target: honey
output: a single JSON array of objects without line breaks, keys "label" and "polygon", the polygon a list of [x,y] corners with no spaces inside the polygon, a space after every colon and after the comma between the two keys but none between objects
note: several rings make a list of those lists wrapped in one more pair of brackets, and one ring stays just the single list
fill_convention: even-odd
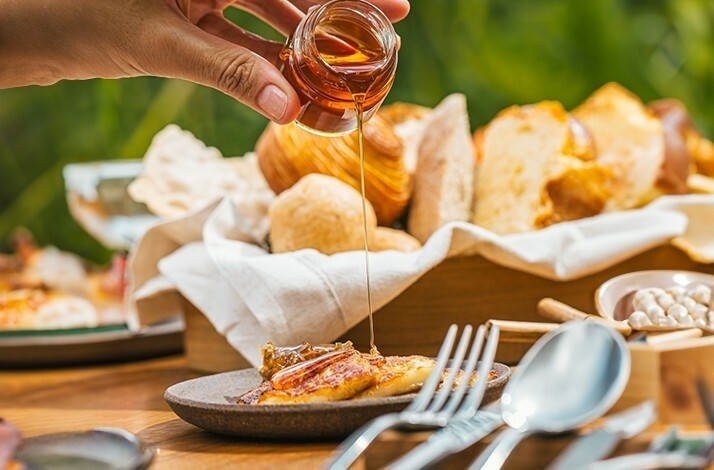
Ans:
[{"label": "honey", "polygon": [[310,131],[325,135],[339,135],[357,131],[358,135],[361,192],[362,200],[367,304],[370,330],[370,353],[379,355],[375,342],[369,263],[369,244],[366,211],[364,146],[363,141],[363,124],[375,114],[392,86],[396,69],[398,41],[392,25],[383,13],[371,4],[361,0],[334,0],[319,7],[312,8],[298,26],[281,55],[283,74],[297,92],[301,101],[301,110],[295,122]]},{"label": "honey", "polygon": [[397,37],[391,24],[381,11],[369,3],[358,0],[334,0],[321,6],[311,9],[292,35],[281,55],[283,74],[299,95],[302,106],[295,122],[313,132],[330,135],[345,134],[357,130],[357,117],[354,94],[363,94],[363,121],[368,121],[376,112],[392,86],[397,63]]}]

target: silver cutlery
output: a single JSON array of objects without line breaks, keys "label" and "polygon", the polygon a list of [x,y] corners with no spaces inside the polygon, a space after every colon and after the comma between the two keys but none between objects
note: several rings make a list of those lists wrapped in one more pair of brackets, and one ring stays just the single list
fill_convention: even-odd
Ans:
[{"label": "silver cutlery", "polygon": [[697,381],[697,389],[701,405],[706,417],[709,424],[712,429],[714,429],[714,397],[710,391],[704,378],[700,377]]},{"label": "silver cutlery", "polygon": [[527,353],[506,387],[501,399],[501,414],[507,426],[469,468],[493,470],[501,468],[512,451],[525,438],[537,432],[558,433],[574,429],[603,415],[620,396],[628,380],[630,371],[630,355],[623,337],[610,328],[595,322],[572,321],[564,324],[554,331],[542,337]]},{"label": "silver cutlery", "polygon": [[27,469],[81,469],[79,468],[126,470],[142,470],[148,468],[155,456],[155,449],[136,435],[120,428],[97,428],[82,432],[69,432],[46,434],[26,439],[18,450],[16,457]]},{"label": "silver cutlery", "polygon": [[586,468],[590,470],[652,470],[662,468],[676,468],[699,469],[704,468],[711,462],[714,455],[714,435],[710,434],[708,438],[691,437],[685,438],[678,435],[676,427],[671,427],[667,433],[652,442],[647,452],[631,454],[593,463]]},{"label": "silver cutlery", "polygon": [[585,469],[590,464],[610,455],[622,440],[632,438],[647,429],[655,420],[657,416],[655,405],[653,401],[647,401],[607,418],[599,428],[577,438],[548,466],[546,470],[572,470]]},{"label": "silver cutlery", "polygon": [[[665,435],[654,440],[650,446],[648,452],[627,455],[593,463],[587,469],[638,470],[643,470],[659,468],[704,468],[714,460],[714,434],[710,433],[708,439],[697,437],[683,438],[678,436],[676,428],[672,427]],[[696,384],[701,403],[711,427],[714,429],[714,402],[706,383],[700,377]]]},{"label": "silver cutlery", "polygon": [[423,443],[416,447],[399,459],[387,466],[385,470],[417,470],[433,464],[450,455],[463,451],[501,427],[504,423],[499,413],[484,410],[480,410],[471,416],[450,420],[446,427],[436,432]]},{"label": "silver cutlery", "polygon": [[[414,401],[402,412],[383,415],[357,430],[338,448],[333,459],[327,464],[326,468],[332,470],[348,469],[379,435],[386,430],[396,428],[415,430],[431,429],[444,427],[452,416],[459,410],[476,409],[482,400],[492,366],[498,341],[498,327],[492,327],[482,353],[486,327],[482,325],[478,329],[469,352],[468,359],[464,361],[471,337],[472,328],[469,324],[464,329],[451,361],[449,355],[454,344],[458,326],[452,325],[448,331],[436,359],[436,364]],[[470,378],[478,363],[478,373],[476,381],[473,386],[469,386]],[[454,383],[459,369],[463,370],[463,379],[454,389]],[[450,371],[439,388],[448,362]]]}]

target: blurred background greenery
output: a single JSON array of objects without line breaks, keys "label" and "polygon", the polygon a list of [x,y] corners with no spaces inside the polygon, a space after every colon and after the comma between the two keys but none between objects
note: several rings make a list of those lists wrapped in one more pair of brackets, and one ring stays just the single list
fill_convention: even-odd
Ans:
[{"label": "blurred background greenery", "polygon": [[[404,101],[433,106],[448,93],[458,91],[467,94],[472,127],[483,125],[505,106],[556,98],[571,108],[604,82],[617,81],[646,100],[672,96],[685,102],[705,135],[714,136],[714,2],[710,0],[457,0],[412,0],[412,13],[395,27],[402,38],[397,81],[387,101]],[[100,80],[60,83],[55,86],[0,90],[0,250],[8,250],[9,233],[17,226],[29,227],[40,244],[53,244],[103,264],[110,254],[73,222],[66,207],[61,170],[66,163],[107,159],[133,159],[142,157],[154,134],[173,121],[230,157],[250,151],[267,120],[216,91],[180,81],[151,78],[138,78],[118,81]],[[240,12],[232,12],[231,19],[255,31],[276,36],[257,21]]]}]

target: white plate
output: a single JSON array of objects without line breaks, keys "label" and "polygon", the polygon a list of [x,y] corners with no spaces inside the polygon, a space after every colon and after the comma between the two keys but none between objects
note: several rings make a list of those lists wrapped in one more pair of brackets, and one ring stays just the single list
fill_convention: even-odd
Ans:
[{"label": "white plate", "polygon": [[[595,294],[595,305],[600,316],[619,321],[626,321],[634,310],[632,303],[632,297],[638,289],[656,287],[665,289],[675,286],[687,287],[694,284],[704,284],[714,289],[714,275],[696,272],[669,270],[651,270],[628,273],[613,278],[600,285]],[[668,327],[653,325],[640,329],[644,331],[673,331],[693,328],[684,326]]]}]

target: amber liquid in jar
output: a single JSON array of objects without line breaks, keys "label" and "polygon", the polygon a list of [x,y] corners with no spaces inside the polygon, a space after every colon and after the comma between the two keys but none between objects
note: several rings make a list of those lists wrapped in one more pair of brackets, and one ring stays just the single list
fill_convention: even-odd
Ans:
[{"label": "amber liquid in jar", "polygon": [[334,0],[310,12],[299,26],[281,55],[284,75],[299,94],[301,101],[301,110],[296,122],[309,131],[327,135],[340,135],[357,130],[363,218],[367,305],[369,316],[371,354],[380,355],[375,342],[369,266],[369,248],[364,173],[363,123],[375,114],[390,89],[393,82],[397,59],[396,55],[397,43],[396,34],[387,18],[371,4],[357,0]]},{"label": "amber liquid in jar", "polygon": [[380,10],[368,3],[360,0],[335,0],[310,10],[291,37],[288,44],[281,54],[283,74],[297,92],[301,101],[301,109],[296,122],[312,132],[331,135],[345,134],[357,130],[357,111],[355,105],[355,95],[363,95],[362,108],[364,122],[368,121],[376,112],[392,86],[397,62],[397,37],[390,23]]}]

